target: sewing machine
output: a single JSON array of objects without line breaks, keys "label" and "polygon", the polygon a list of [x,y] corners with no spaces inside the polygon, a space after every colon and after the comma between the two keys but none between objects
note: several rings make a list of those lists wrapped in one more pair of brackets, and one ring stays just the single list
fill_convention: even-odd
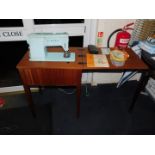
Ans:
[{"label": "sewing machine", "polygon": [[[30,53],[29,56],[30,57],[29,60],[32,61],[54,61],[71,62],[75,61],[75,53],[71,52],[69,52],[68,44],[69,42],[69,35],[66,33],[32,33],[28,35],[27,43],[29,44]],[[54,52],[56,51],[48,52],[46,47],[48,47],[49,46],[60,46],[65,50],[61,52]]]}]

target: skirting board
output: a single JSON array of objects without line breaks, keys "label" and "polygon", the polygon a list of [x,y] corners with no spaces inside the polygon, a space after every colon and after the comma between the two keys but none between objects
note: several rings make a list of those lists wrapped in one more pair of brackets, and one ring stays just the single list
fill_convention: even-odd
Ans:
[{"label": "skirting board", "polygon": [[[20,91],[18,92],[23,91],[24,91],[24,89],[22,85],[18,86],[16,86],[6,87],[0,88],[0,94],[3,93],[8,93],[16,92]],[[31,90],[34,90],[32,91],[37,90],[38,90],[38,88],[31,88]]]}]

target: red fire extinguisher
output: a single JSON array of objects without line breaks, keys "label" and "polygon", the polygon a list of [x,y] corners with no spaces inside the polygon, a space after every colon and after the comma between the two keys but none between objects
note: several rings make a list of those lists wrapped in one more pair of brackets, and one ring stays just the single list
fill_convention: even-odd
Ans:
[{"label": "red fire extinguisher", "polygon": [[131,36],[129,32],[126,31],[128,30],[132,30],[134,29],[128,26],[130,26],[134,24],[135,23],[130,23],[128,24],[121,29],[117,29],[111,33],[108,39],[107,43],[107,47],[109,48],[110,40],[112,36],[116,33],[117,33],[116,38],[115,45],[114,46],[120,49],[128,48],[127,47],[130,40]]}]

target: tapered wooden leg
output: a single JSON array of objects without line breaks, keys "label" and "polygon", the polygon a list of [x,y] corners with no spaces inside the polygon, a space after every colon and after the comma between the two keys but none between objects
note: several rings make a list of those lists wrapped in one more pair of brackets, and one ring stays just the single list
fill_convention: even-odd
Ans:
[{"label": "tapered wooden leg", "polygon": [[80,107],[81,93],[81,83],[82,73],[83,72],[79,71],[77,77],[77,83],[76,87],[77,91],[76,94],[77,92],[76,96],[77,100],[77,118],[79,118],[80,114]]},{"label": "tapered wooden leg", "polygon": [[77,95],[76,93],[77,97],[77,118],[79,118],[80,114],[80,103],[81,89],[81,85],[79,86],[77,86]]},{"label": "tapered wooden leg", "polygon": [[24,88],[25,92],[28,102],[28,104],[32,113],[33,116],[36,117],[35,108],[34,110],[34,105],[31,92],[30,87],[26,85],[24,85]]},{"label": "tapered wooden leg", "polygon": [[135,105],[137,99],[141,91],[144,90],[145,87],[149,79],[149,71],[145,72],[143,72],[139,81],[134,95],[130,106],[128,111],[131,112],[132,112],[133,109]]},{"label": "tapered wooden leg", "polygon": [[39,93],[42,94],[43,92],[43,87],[39,86],[38,89],[39,89]]}]

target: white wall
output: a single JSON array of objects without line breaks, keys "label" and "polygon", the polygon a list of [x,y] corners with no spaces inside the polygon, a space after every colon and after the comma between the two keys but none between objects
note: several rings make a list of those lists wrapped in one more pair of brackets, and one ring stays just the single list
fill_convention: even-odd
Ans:
[{"label": "white wall", "polygon": [[[105,48],[107,44],[107,40],[110,34],[115,30],[119,28],[123,28],[126,24],[130,23],[135,22],[135,19],[99,19],[97,24],[98,24],[97,28],[97,32],[101,32],[105,33],[103,35],[103,45]],[[113,36],[111,42],[111,46],[113,46],[114,45],[115,37],[116,36]],[[130,30],[129,32],[131,32]]]}]

